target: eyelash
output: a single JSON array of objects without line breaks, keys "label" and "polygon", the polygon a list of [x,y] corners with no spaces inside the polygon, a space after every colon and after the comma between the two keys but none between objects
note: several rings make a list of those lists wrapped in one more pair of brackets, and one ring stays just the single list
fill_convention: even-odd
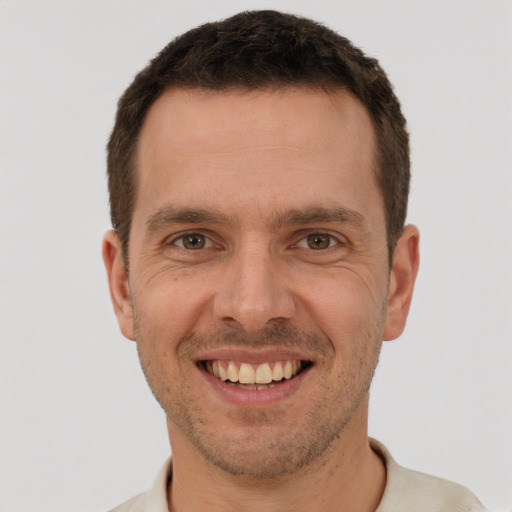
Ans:
[{"label": "eyelash", "polygon": [[[311,232],[305,234],[300,238],[299,242],[292,246],[302,249],[309,249],[313,251],[323,251],[344,244],[338,237],[327,232],[319,231]],[[214,246],[212,239],[203,233],[190,231],[192,232],[184,233],[172,239],[167,245],[174,245],[185,251],[190,251],[208,249]],[[314,248],[310,246],[309,247],[310,237],[327,237],[329,244],[327,247],[320,247]],[[184,247],[185,241],[187,237],[196,237],[204,239],[204,246],[195,248]]]},{"label": "eyelash", "polygon": [[185,247],[184,244],[187,237],[196,237],[204,239],[205,246],[196,248],[196,250],[212,248],[214,244],[210,237],[207,236],[202,233],[196,232],[188,232],[181,235],[173,239],[170,243],[170,245],[174,245],[185,251],[192,251],[195,249]]},{"label": "eyelash", "polygon": [[[302,237],[299,242],[294,246],[305,249],[310,249],[314,251],[321,251],[325,250],[330,249],[339,245],[342,243],[339,238],[327,232],[318,231],[316,232],[311,232]],[[320,247],[314,248],[309,245],[310,239],[316,237],[328,237],[328,247]],[[305,244],[302,247],[301,244]]]}]

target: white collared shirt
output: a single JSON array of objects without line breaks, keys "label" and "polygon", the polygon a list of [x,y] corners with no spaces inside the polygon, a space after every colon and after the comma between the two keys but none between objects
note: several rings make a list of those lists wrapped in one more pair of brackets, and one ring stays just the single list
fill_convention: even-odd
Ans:
[{"label": "white collared shirt", "polygon": [[[452,482],[401,467],[395,462],[386,448],[380,443],[371,438],[370,443],[372,448],[383,460],[386,466],[387,478],[385,490],[380,503],[375,512],[486,512],[485,508],[475,496],[465,488]],[[167,485],[171,477],[172,469],[171,458],[169,458],[160,470],[150,490],[135,497],[109,512],[168,512],[167,501]]]}]

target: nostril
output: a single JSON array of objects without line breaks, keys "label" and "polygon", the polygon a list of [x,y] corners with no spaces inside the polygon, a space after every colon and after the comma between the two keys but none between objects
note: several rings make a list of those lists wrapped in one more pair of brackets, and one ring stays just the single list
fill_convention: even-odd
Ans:
[{"label": "nostril", "polygon": [[258,263],[254,265],[255,255],[252,254],[250,263],[240,255],[243,261],[234,262],[223,283],[217,290],[213,302],[213,315],[225,325],[250,332],[256,332],[279,320],[289,320],[295,315],[295,302],[287,284],[282,283],[276,269],[272,268],[273,264],[267,261],[265,255],[258,255]]}]

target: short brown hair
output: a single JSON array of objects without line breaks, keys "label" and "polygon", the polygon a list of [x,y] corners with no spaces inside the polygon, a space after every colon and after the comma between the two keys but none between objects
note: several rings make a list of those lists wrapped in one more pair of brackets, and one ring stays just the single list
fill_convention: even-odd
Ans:
[{"label": "short brown hair", "polygon": [[354,94],[366,107],[372,119],[377,141],[376,178],[383,197],[390,262],[398,239],[402,233],[406,216],[410,177],[409,145],[405,119],[392,86],[377,60],[367,56],[347,39],[318,23],[305,18],[273,11],[253,11],[240,13],[222,21],[202,25],[178,37],[169,44],[138,74],[119,100],[115,123],[107,148],[107,169],[112,223],[120,238],[124,257],[127,265],[129,234],[136,193],[135,155],[138,138],[145,118],[151,106],[164,90],[173,87],[200,88],[218,91],[237,89],[247,90],[286,87],[312,86],[328,90],[345,89]]}]

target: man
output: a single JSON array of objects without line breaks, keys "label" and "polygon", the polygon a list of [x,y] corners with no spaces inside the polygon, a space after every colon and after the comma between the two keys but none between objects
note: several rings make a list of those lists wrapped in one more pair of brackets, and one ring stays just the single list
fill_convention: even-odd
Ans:
[{"label": "man", "polygon": [[382,68],[343,38],[313,21],[266,10],[242,14],[191,30],[168,45],[135,79],[120,100],[115,126],[108,145],[108,170],[113,230],[104,237],[103,253],[114,307],[122,333],[136,342],[141,363],[151,389],[166,413],[172,454],[150,490],[114,510],[122,511],[341,511],[476,511],[484,508],[472,494],[460,486],[399,467],[381,444],[367,438],[369,388],[383,340],[396,339],[404,329],[419,263],[419,234],[415,226],[404,226],[409,185],[408,138],[400,105]]}]

